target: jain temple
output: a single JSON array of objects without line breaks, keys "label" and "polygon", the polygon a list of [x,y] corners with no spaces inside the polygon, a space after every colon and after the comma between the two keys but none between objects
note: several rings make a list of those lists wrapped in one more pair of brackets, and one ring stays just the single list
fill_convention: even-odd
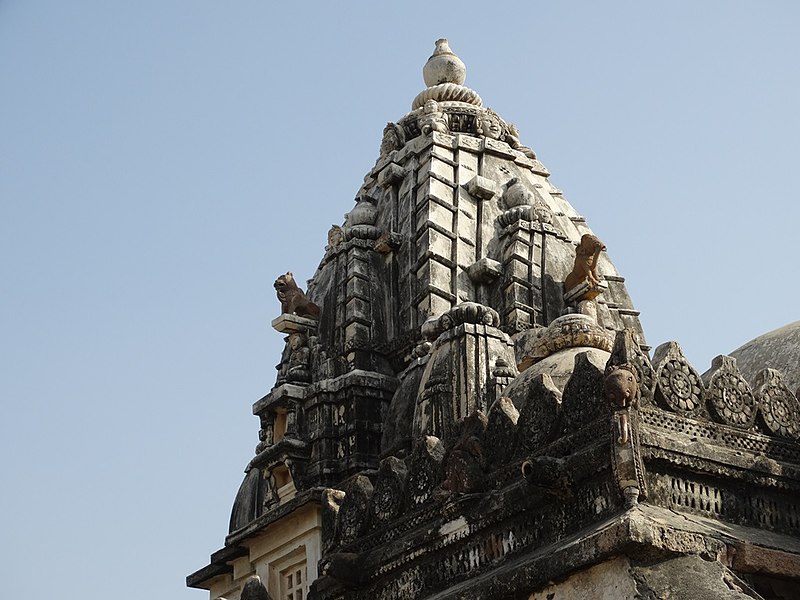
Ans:
[{"label": "jain temple", "polygon": [[623,277],[608,258],[603,232],[594,232],[559,189],[515,125],[485,106],[479,94],[465,86],[466,67],[442,38],[422,71],[426,87],[412,100],[410,112],[384,127],[376,163],[366,176],[343,223],[332,227],[316,273],[306,285],[277,272],[274,329],[286,339],[274,386],[252,407],[260,422],[257,445],[235,497],[227,536],[206,565],[187,577],[188,586],[209,591],[209,600],[635,600],[800,599],[800,405],[797,398],[800,321],[756,340],[730,356],[720,355],[704,374],[688,362],[675,341],[650,349]]}]

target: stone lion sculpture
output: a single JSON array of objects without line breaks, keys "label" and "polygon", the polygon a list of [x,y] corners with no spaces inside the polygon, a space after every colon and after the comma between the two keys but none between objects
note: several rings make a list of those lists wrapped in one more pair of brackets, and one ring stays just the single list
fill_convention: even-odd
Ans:
[{"label": "stone lion sculpture", "polygon": [[315,319],[319,319],[320,315],[320,308],[308,299],[305,294],[297,285],[292,273],[288,272],[278,277],[274,283],[278,299],[281,303],[281,309],[283,314],[294,314],[301,317]]},{"label": "stone lion sculpture", "polygon": [[581,239],[580,243],[577,247],[573,270],[567,277],[564,284],[564,289],[566,293],[585,282],[588,283],[590,288],[594,288],[600,283],[600,279],[596,270],[598,260],[601,252],[606,250],[606,246],[595,236],[591,234],[584,234]]}]

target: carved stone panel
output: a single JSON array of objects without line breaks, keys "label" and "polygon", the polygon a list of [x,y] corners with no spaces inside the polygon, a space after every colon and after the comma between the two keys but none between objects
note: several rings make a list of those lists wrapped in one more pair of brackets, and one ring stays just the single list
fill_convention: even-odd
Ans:
[{"label": "carved stone panel", "polygon": [[700,377],[684,356],[680,347],[676,342],[667,342],[656,349],[654,357],[654,368],[656,372],[656,386],[655,395],[657,402],[665,408],[681,414],[694,415],[702,411],[703,407],[703,387]]},{"label": "carved stone panel", "polygon": [[555,433],[561,408],[561,393],[555,385],[548,374],[544,373],[536,377],[531,387],[528,401],[521,409],[518,424],[519,445],[530,453],[552,440]]},{"label": "carved stone panel", "polygon": [[715,420],[725,424],[750,430],[755,421],[758,406],[750,387],[737,368],[735,359],[728,356],[717,356],[712,363],[712,368],[702,377],[707,386],[706,395],[710,411]]},{"label": "carved stone panel", "polygon": [[566,433],[573,431],[602,416],[607,414],[607,404],[603,393],[604,365],[599,365],[592,362],[592,355],[588,352],[583,352],[575,356],[575,365],[572,375],[564,389],[562,405],[562,422],[561,429]]},{"label": "carved stone panel", "polygon": [[369,523],[369,516],[368,507],[373,491],[372,483],[366,476],[356,475],[343,484],[345,497],[338,512],[338,531],[340,543],[346,544],[361,536],[365,531]]},{"label": "carved stone panel", "polygon": [[444,446],[440,440],[433,436],[425,436],[417,442],[410,459],[408,483],[406,493],[409,504],[416,505],[425,503],[442,480],[442,464],[445,452]]},{"label": "carved stone panel", "polygon": [[405,484],[408,472],[404,462],[394,457],[388,457],[381,462],[375,489],[371,499],[370,510],[373,520],[373,524],[377,526],[390,520],[399,514],[403,510],[404,502]]},{"label": "carved stone panel", "polygon": [[771,433],[778,436],[796,439],[800,438],[800,404],[796,398],[783,382],[780,372],[774,369],[764,369],[755,377],[754,392],[759,404],[759,416],[761,424]]}]

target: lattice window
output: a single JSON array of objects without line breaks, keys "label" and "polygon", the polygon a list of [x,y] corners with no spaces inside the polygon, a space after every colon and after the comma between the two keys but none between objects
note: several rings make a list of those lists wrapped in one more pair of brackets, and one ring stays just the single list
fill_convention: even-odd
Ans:
[{"label": "lattice window", "polygon": [[280,600],[304,600],[307,593],[306,570],[306,563],[303,559],[303,561],[296,563],[281,571],[280,576],[281,587]]}]

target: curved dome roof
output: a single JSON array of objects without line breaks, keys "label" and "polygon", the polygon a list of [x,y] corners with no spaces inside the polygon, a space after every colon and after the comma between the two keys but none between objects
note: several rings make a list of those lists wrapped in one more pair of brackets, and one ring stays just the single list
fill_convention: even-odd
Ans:
[{"label": "curved dome roof", "polygon": [[757,373],[765,368],[771,368],[779,370],[783,375],[784,383],[793,391],[800,387],[800,320],[764,334],[746,343],[729,355],[737,359],[737,365],[743,375],[752,386]]}]

